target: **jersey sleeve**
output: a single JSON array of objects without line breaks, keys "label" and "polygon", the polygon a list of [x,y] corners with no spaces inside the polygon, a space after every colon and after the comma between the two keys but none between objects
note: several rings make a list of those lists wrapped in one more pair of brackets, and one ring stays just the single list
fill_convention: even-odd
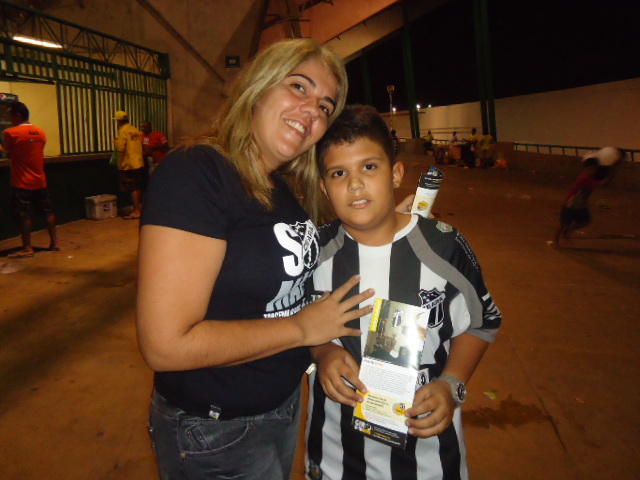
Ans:
[{"label": "jersey sleeve", "polygon": [[[456,229],[442,222],[426,219],[419,219],[419,226],[427,242],[429,251],[437,256],[440,260],[436,260],[427,253],[426,258],[430,268],[449,282],[463,298],[452,301],[451,316],[464,315],[469,315],[469,325],[466,332],[478,337],[488,342],[493,342],[502,322],[502,316],[495,303],[485,283],[480,265],[474,252],[462,234]],[[452,317],[453,323],[467,323],[457,321]]]},{"label": "jersey sleeve", "polygon": [[482,270],[475,254],[465,238],[460,232],[454,229],[455,233],[455,241],[452,258],[452,263],[468,283],[462,282],[461,293],[464,297],[470,317],[470,324],[467,332],[487,342],[493,342],[502,322],[502,316],[487,287],[482,274]]},{"label": "jersey sleeve", "polygon": [[232,168],[220,154],[210,147],[196,146],[187,150],[180,149],[169,154],[159,166],[151,177],[144,201],[142,221],[143,225],[153,224],[182,230],[213,238],[226,239],[230,223],[237,203],[239,179],[234,176]]}]

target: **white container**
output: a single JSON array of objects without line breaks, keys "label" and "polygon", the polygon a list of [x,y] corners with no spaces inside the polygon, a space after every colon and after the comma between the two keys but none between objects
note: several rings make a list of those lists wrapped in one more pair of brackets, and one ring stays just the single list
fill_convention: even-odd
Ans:
[{"label": "white container", "polygon": [[104,194],[85,198],[86,215],[88,219],[99,220],[115,217],[117,214],[117,199],[116,195]]},{"label": "white container", "polygon": [[432,207],[434,203],[443,178],[443,172],[434,166],[431,166],[428,172],[421,174],[421,176],[412,207],[411,212],[416,213],[428,218]]}]

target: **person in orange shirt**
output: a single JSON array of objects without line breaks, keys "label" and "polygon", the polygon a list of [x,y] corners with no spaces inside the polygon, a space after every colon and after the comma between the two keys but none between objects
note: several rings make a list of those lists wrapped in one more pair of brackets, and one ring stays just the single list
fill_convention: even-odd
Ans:
[{"label": "person in orange shirt", "polygon": [[33,257],[35,251],[31,243],[32,222],[30,213],[32,204],[37,213],[45,217],[50,240],[49,250],[56,251],[60,250],[57,238],[56,218],[53,211],[44,168],[44,149],[46,142],[46,135],[44,130],[31,124],[29,120],[29,110],[23,102],[15,102],[9,108],[9,114],[12,126],[4,131],[4,146],[11,163],[11,193],[13,214],[20,226],[23,247],[17,252],[8,256],[12,258]]}]

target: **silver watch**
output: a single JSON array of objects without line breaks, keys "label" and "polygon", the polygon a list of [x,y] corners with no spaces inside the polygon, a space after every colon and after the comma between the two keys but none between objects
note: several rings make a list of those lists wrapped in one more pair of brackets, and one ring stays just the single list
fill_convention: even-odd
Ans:
[{"label": "silver watch", "polygon": [[435,381],[442,380],[447,382],[450,386],[452,394],[453,399],[456,407],[460,407],[466,399],[467,393],[465,384],[461,380],[456,377],[452,375],[442,375],[432,380]]}]

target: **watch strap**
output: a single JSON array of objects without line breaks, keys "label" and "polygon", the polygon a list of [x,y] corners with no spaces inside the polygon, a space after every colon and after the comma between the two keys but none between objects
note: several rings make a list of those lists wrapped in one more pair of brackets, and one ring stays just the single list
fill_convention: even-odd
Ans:
[{"label": "watch strap", "polygon": [[466,385],[460,379],[453,375],[446,374],[437,377],[432,381],[437,381],[441,380],[447,382],[450,386],[452,394],[453,399],[456,407],[460,407],[466,399]]}]

